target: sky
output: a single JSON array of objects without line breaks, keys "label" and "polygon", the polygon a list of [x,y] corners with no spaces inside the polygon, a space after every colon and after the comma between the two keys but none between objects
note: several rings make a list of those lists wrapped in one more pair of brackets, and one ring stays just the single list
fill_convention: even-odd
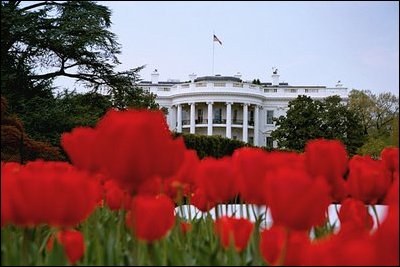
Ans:
[{"label": "sky", "polygon": [[[376,94],[387,91],[399,96],[399,6],[398,2],[259,2],[136,2],[111,2],[97,2],[108,7],[112,10],[112,23],[111,31],[115,33],[122,48],[119,58],[122,63],[117,70],[122,70],[147,65],[140,73],[142,80],[149,80],[154,69],[158,70],[161,81],[172,79],[189,80],[188,75],[193,72],[199,76],[212,75],[213,51],[214,45],[214,73],[229,76],[241,71],[243,80],[259,79],[263,82],[271,82],[272,67],[277,67],[281,82],[287,82],[291,85],[315,85],[334,86],[339,79],[348,89],[369,90]],[[222,42],[222,46],[213,40],[213,32]]]}]

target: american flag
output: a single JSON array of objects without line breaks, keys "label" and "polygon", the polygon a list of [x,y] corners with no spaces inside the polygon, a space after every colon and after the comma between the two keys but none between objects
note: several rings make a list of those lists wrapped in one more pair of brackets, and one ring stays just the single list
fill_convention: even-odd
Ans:
[{"label": "american flag", "polygon": [[222,45],[222,42],[218,39],[216,35],[214,33],[213,37],[213,41],[215,41],[219,42],[220,45]]}]

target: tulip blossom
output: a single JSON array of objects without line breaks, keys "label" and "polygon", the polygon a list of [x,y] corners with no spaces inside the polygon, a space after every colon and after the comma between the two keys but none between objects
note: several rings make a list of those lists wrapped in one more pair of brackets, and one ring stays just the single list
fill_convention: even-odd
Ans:
[{"label": "tulip blossom", "polygon": [[359,200],[349,198],[343,201],[339,213],[339,217],[341,224],[341,231],[346,228],[351,228],[346,231],[359,232],[368,231],[372,229],[373,225],[373,221],[372,217],[369,213],[367,208],[363,202]]},{"label": "tulip blossom", "polygon": [[311,179],[305,171],[299,169],[293,170],[287,168],[267,173],[268,176],[267,180],[266,191],[267,200],[274,223],[274,225],[282,225],[294,230],[308,230],[313,226],[323,224],[325,217],[325,213],[331,201],[329,194],[329,187],[327,183],[324,179]]},{"label": "tulip blossom", "polygon": [[203,159],[199,164],[196,170],[196,174],[195,179],[199,188],[203,191],[208,201],[213,202],[220,203],[228,201],[235,197],[238,191],[236,181],[237,183],[236,174],[232,167],[232,162],[230,157],[226,157],[221,159],[207,158]]},{"label": "tulip blossom", "polygon": [[1,193],[2,197],[1,206],[1,217],[2,224],[8,223],[12,223],[23,226],[33,226],[45,223],[55,226],[72,226],[77,224],[86,218],[92,211],[98,202],[101,192],[101,188],[97,180],[93,179],[85,172],[76,170],[74,167],[64,162],[46,162],[38,160],[39,161],[30,162],[25,165],[20,165],[16,163],[8,163],[2,164],[1,185]]},{"label": "tulip blossom", "polygon": [[107,180],[104,185],[105,193],[105,201],[107,205],[111,210],[128,209],[129,209],[130,201],[131,201],[131,197],[129,193],[121,189],[116,182],[112,180]]},{"label": "tulip blossom", "polygon": [[349,165],[350,173],[349,171],[348,181],[349,193],[353,198],[358,199],[362,201],[366,204],[375,204],[384,198],[386,193],[389,188],[391,181],[389,177],[384,174],[384,167],[381,161],[374,160],[368,156],[361,156],[355,155],[350,161]]},{"label": "tulip blossom", "polygon": [[233,166],[237,168],[238,172],[238,185],[241,198],[248,204],[254,204],[263,205],[266,203],[265,194],[265,185],[266,161],[266,155],[267,153],[260,149],[250,148],[245,147],[238,149],[233,153],[232,158]]},{"label": "tulip blossom", "polygon": [[223,216],[215,221],[214,228],[216,233],[220,238],[221,243],[224,248],[229,248],[232,243],[237,252],[243,251],[246,247],[249,241],[252,232],[255,225],[247,219],[243,218],[238,219],[233,217],[229,217]]},{"label": "tulip blossom", "polygon": [[80,259],[81,259],[84,254],[85,248],[84,239],[82,233],[78,231],[65,230],[57,233],[57,239],[61,245],[62,245],[66,255],[70,263],[70,264],[74,264]]},{"label": "tulip blossom", "polygon": [[[303,251],[310,243],[307,231],[291,231],[289,234],[288,230],[281,226],[274,226],[269,229],[263,230],[261,234],[260,246],[260,250],[263,257],[266,262],[273,265],[277,265],[281,260],[281,264],[291,266],[297,266],[301,264],[302,260],[301,256]],[[286,246],[284,253],[284,246]]]},{"label": "tulip blossom", "polygon": [[192,195],[190,201],[191,199],[191,204],[195,206],[198,209],[203,212],[206,212],[213,208],[216,204],[215,202],[212,202],[208,200],[208,199],[201,188],[197,188],[193,194]]},{"label": "tulip blossom", "polygon": [[331,188],[330,190],[330,194],[335,201],[340,201],[347,197],[347,186],[343,177],[347,171],[348,159],[346,150],[343,144],[338,140],[332,140],[318,139],[307,142],[305,149],[305,162],[307,170],[312,177],[322,177],[326,179]]},{"label": "tulip blossom", "polygon": [[130,213],[128,213],[126,221],[128,226],[132,229],[134,234],[138,239],[151,242],[161,239],[169,232],[175,223],[174,204],[170,198],[164,195],[154,196],[148,196],[150,195],[142,196],[140,195],[133,198],[131,205]]},{"label": "tulip blossom", "polygon": [[[62,145],[72,159],[73,163],[84,168],[95,169],[103,174],[109,179],[113,179],[118,183],[120,187],[126,189],[132,193],[136,193],[141,184],[147,180],[156,177],[166,178],[176,173],[180,167],[184,158],[185,146],[182,138],[173,139],[166,124],[164,116],[161,111],[133,110],[120,111],[110,110],[106,114],[99,122],[94,129],[76,130],[69,133],[64,133],[62,137]],[[80,146],[82,134],[85,137],[82,142],[82,146]]]}]

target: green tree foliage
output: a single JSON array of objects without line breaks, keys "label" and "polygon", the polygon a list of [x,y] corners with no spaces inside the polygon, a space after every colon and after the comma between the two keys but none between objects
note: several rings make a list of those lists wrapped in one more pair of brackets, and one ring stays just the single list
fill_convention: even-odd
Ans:
[{"label": "green tree foliage", "polygon": [[259,79],[253,79],[252,84],[260,85],[261,83]]},{"label": "green tree foliage", "polygon": [[289,101],[286,117],[282,116],[274,120],[279,128],[271,133],[271,137],[278,142],[278,147],[297,150],[297,151],[301,151],[308,140],[318,138],[322,136],[321,121],[317,103],[307,96],[300,96],[294,100]]},{"label": "green tree foliage", "polygon": [[389,135],[389,133],[393,128],[393,121],[398,117],[399,111],[399,98],[391,93],[389,92],[380,93],[379,95],[372,94],[369,90],[361,90],[361,91],[353,89],[349,94],[349,108],[358,113],[362,121],[363,126],[366,133],[371,134],[377,133]]},{"label": "green tree foliage", "polygon": [[357,151],[357,153],[364,155],[368,154],[374,157],[379,157],[380,153],[384,147],[391,146],[398,146],[398,140],[399,136],[398,132],[399,110],[399,98],[389,92],[381,93],[378,95],[373,94],[368,90],[361,90],[361,91],[353,89],[349,94],[349,109],[357,113],[361,120],[364,131],[364,133],[368,135],[366,142]]},{"label": "green tree foliage", "polygon": [[21,118],[29,135],[36,139],[49,142],[55,146],[60,146],[60,137],[62,133],[71,131],[74,127],[85,126],[94,127],[98,121],[106,112],[112,106],[109,97],[96,93],[76,94],[78,93],[65,91],[52,98],[46,98],[34,97],[23,102],[21,106]]},{"label": "green tree foliage", "polygon": [[66,159],[63,157],[59,148],[52,146],[47,143],[34,140],[33,138],[26,133],[23,124],[17,116],[8,114],[7,109],[7,101],[2,95],[1,100],[1,161],[11,161],[23,163],[27,161],[33,160],[38,158],[46,160],[62,160]]},{"label": "green tree foliage", "polygon": [[[125,108],[130,105],[147,103],[129,100],[130,97],[140,98],[144,92],[134,87],[139,78],[138,73],[143,66],[124,71],[116,71],[116,67],[120,64],[117,55],[121,53],[120,46],[114,33],[109,30],[111,25],[111,11],[106,7],[91,1],[67,1],[63,2],[45,1],[26,5],[18,1],[1,1],[1,77],[1,89],[10,102],[11,110],[18,110],[21,99],[28,99],[36,96],[48,98],[52,90],[51,86],[54,79],[61,76],[71,78],[94,91],[102,90],[112,97],[114,106],[118,108]],[[147,93],[145,97],[151,97]]]},{"label": "green tree foliage", "polygon": [[[111,11],[106,7],[91,1],[66,1],[62,2],[48,1],[37,2],[1,1],[1,86],[2,94],[8,99],[8,110],[10,114],[15,114],[21,121],[27,134],[37,140],[49,142],[54,146],[59,147],[59,138],[62,133],[78,126],[94,126],[98,120],[111,107],[120,109],[133,108],[144,108],[159,109],[159,105],[155,103],[155,95],[144,91],[136,86],[139,79],[138,73],[143,66],[124,71],[116,71],[120,63],[117,57],[121,52],[121,48],[114,33],[110,32],[111,20]],[[64,91],[55,95],[53,83],[59,77],[71,78],[88,89],[90,93],[84,94]]]},{"label": "green tree foliage", "polygon": [[271,133],[271,137],[278,141],[278,147],[288,149],[299,151],[303,151],[304,147],[308,140],[320,138],[341,140],[345,145],[350,154],[354,154],[357,148],[363,145],[364,137],[363,130],[359,118],[356,113],[350,110],[346,105],[342,104],[340,96],[334,96],[328,97],[321,101],[317,100],[313,100],[307,96],[298,96],[297,98],[289,102],[287,114],[274,119],[278,128]]}]

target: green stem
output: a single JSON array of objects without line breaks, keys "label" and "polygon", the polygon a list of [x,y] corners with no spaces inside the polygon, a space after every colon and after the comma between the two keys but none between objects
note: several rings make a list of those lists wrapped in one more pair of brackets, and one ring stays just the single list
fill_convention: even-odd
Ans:
[{"label": "green stem", "polygon": [[278,266],[282,266],[284,265],[286,256],[287,250],[290,234],[290,229],[286,228],[285,231],[285,237],[284,242],[280,256],[278,261],[276,265]]},{"label": "green stem", "polygon": [[375,205],[371,205],[375,216],[376,218],[378,229],[380,227],[380,223],[379,219]]},{"label": "green stem", "polygon": [[250,213],[249,208],[249,204],[245,204],[246,210],[247,219],[251,220],[250,219]]},{"label": "green stem", "polygon": [[334,203],[336,213],[339,220],[339,213],[336,202],[335,205]]},{"label": "green stem", "polygon": [[219,207],[218,203],[215,207],[216,220],[217,219],[219,218],[219,209],[218,205]]}]

